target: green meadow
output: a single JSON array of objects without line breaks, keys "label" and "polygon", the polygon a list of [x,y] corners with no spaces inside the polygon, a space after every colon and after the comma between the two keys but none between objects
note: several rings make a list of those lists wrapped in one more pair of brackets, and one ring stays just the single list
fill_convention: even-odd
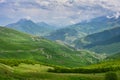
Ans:
[{"label": "green meadow", "polygon": [[[3,64],[0,64],[0,79],[3,80],[105,80],[105,73],[94,73],[96,74],[91,73],[87,74],[75,73],[54,73],[48,72],[46,71],[50,68],[52,68],[52,67],[40,65],[41,64],[37,64],[31,65],[33,64],[26,64],[22,63],[17,66],[15,66],[11,67]],[[114,73],[117,73],[118,79],[119,80],[120,80],[120,76],[118,75],[120,75],[120,71],[118,71]]]}]

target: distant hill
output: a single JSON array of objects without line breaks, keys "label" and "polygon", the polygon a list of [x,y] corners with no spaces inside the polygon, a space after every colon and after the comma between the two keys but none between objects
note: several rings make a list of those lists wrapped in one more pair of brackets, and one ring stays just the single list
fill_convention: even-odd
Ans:
[{"label": "distant hill", "polygon": [[109,56],[108,55],[107,59],[119,60],[120,60],[120,52],[117,53]]},{"label": "distant hill", "polygon": [[113,53],[115,53],[120,52],[120,27],[118,27],[111,29],[107,30],[97,33],[89,35],[83,38],[79,39],[74,42],[76,44],[75,47],[79,49],[84,48],[84,49],[88,49],[94,51],[98,53],[110,53],[108,54]]},{"label": "distant hill", "polygon": [[49,36],[45,37],[51,40],[60,40],[71,45],[75,45],[73,44],[72,43],[72,42],[79,38],[84,37],[84,36],[99,32],[109,29],[117,27],[119,27],[120,23],[120,18],[116,19],[117,18],[107,18],[106,16],[102,16],[102,17],[95,18],[89,21],[86,21],[82,22],[69,26],[66,27],[62,29],[56,30],[58,31],[52,32]]},{"label": "distant hill", "polygon": [[86,51],[76,51],[73,49],[69,47],[62,44],[58,44],[58,43],[47,40],[41,37],[34,36],[20,32],[18,32],[18,31],[3,27],[0,27],[0,58],[3,59],[23,59],[39,61],[46,64],[58,65],[62,66],[73,67],[81,66],[90,64],[95,63],[102,59],[103,57],[102,55],[96,54],[92,52]]},{"label": "distant hill", "polygon": [[41,36],[46,35],[50,32],[56,29],[55,28],[55,27],[49,25],[43,22],[38,23],[34,23],[33,21],[25,19],[22,19],[18,21],[18,22],[6,25],[8,28],[16,29],[17,30],[27,33],[35,35],[37,35]]}]

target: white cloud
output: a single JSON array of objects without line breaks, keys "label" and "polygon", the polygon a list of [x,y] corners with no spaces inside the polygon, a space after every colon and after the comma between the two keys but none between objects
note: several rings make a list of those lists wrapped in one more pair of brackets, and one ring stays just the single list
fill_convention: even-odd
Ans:
[{"label": "white cloud", "polygon": [[43,6],[48,6],[49,4],[49,2],[48,1],[40,0],[36,0],[36,4],[37,3]]},{"label": "white cloud", "polygon": [[2,3],[6,2],[6,0],[0,0],[0,3]]},{"label": "white cloud", "polygon": [[29,16],[24,17],[28,20],[30,20],[32,18]]},{"label": "white cloud", "polygon": [[64,19],[68,17],[63,16],[55,16],[57,17],[53,17],[53,19]]},{"label": "white cloud", "polygon": [[114,13],[112,16],[108,16],[107,14],[107,18],[113,18],[118,19],[120,16],[120,12],[118,12]]},{"label": "white cloud", "polygon": [[[16,19],[26,17],[26,16],[31,19],[37,21],[47,21],[48,23],[51,22],[61,23],[68,24],[68,23],[73,24],[74,22],[78,22],[82,20],[89,19],[93,18],[94,17],[105,15],[105,16],[110,14],[112,13],[117,19],[120,15],[120,14],[116,12],[120,12],[120,1],[118,0],[0,0],[0,8],[1,12],[0,15],[9,16],[9,18]],[[6,3],[7,4],[2,4],[2,3]],[[2,20],[1,18],[0,20]],[[117,14],[114,14],[115,13]]]},{"label": "white cloud", "polygon": [[74,21],[70,21],[71,24],[75,24],[77,22]]}]

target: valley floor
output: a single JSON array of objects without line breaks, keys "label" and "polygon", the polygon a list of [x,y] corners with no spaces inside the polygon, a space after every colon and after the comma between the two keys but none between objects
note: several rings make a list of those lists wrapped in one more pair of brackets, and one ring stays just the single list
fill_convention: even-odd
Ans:
[{"label": "valley floor", "polygon": [[[105,73],[98,73],[92,74],[94,73],[88,74],[84,74],[68,73],[53,73],[47,72],[47,69],[50,68],[52,67],[50,67],[37,64],[33,65],[29,64],[20,64],[19,66],[15,66],[11,67],[3,64],[0,64],[0,80],[106,80],[104,79],[105,77]],[[120,80],[120,72],[116,72],[118,76],[118,80]]]}]

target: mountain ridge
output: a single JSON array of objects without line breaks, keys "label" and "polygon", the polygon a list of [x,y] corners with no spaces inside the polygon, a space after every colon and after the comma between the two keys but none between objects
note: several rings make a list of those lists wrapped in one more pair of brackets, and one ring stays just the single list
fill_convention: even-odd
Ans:
[{"label": "mountain ridge", "polygon": [[89,49],[98,53],[102,52],[100,53],[102,53],[106,52],[110,54],[111,53],[116,53],[120,51],[119,49],[120,39],[120,27],[118,27],[111,29],[107,30],[97,33],[89,35],[83,38],[79,39],[74,42],[76,45],[75,46],[76,48],[80,48]]},{"label": "mountain ridge", "polygon": [[46,35],[50,32],[54,30],[55,30],[53,26],[51,26],[44,22],[36,23],[31,20],[25,19],[21,19],[15,23],[10,24],[6,25],[6,27],[18,30],[24,32],[35,35],[41,36]]},{"label": "mountain ridge", "polygon": [[92,19],[88,22],[85,21],[72,25],[66,27],[58,30],[57,31],[53,31],[50,35],[46,36],[46,38],[54,41],[56,40],[60,40],[64,42],[65,43],[69,44],[70,45],[75,45],[73,44],[72,44],[76,39],[92,34],[103,31],[109,29],[117,27],[120,25],[120,18],[116,19],[114,18],[110,18],[110,19],[105,16],[101,16],[101,17],[94,18]]}]

